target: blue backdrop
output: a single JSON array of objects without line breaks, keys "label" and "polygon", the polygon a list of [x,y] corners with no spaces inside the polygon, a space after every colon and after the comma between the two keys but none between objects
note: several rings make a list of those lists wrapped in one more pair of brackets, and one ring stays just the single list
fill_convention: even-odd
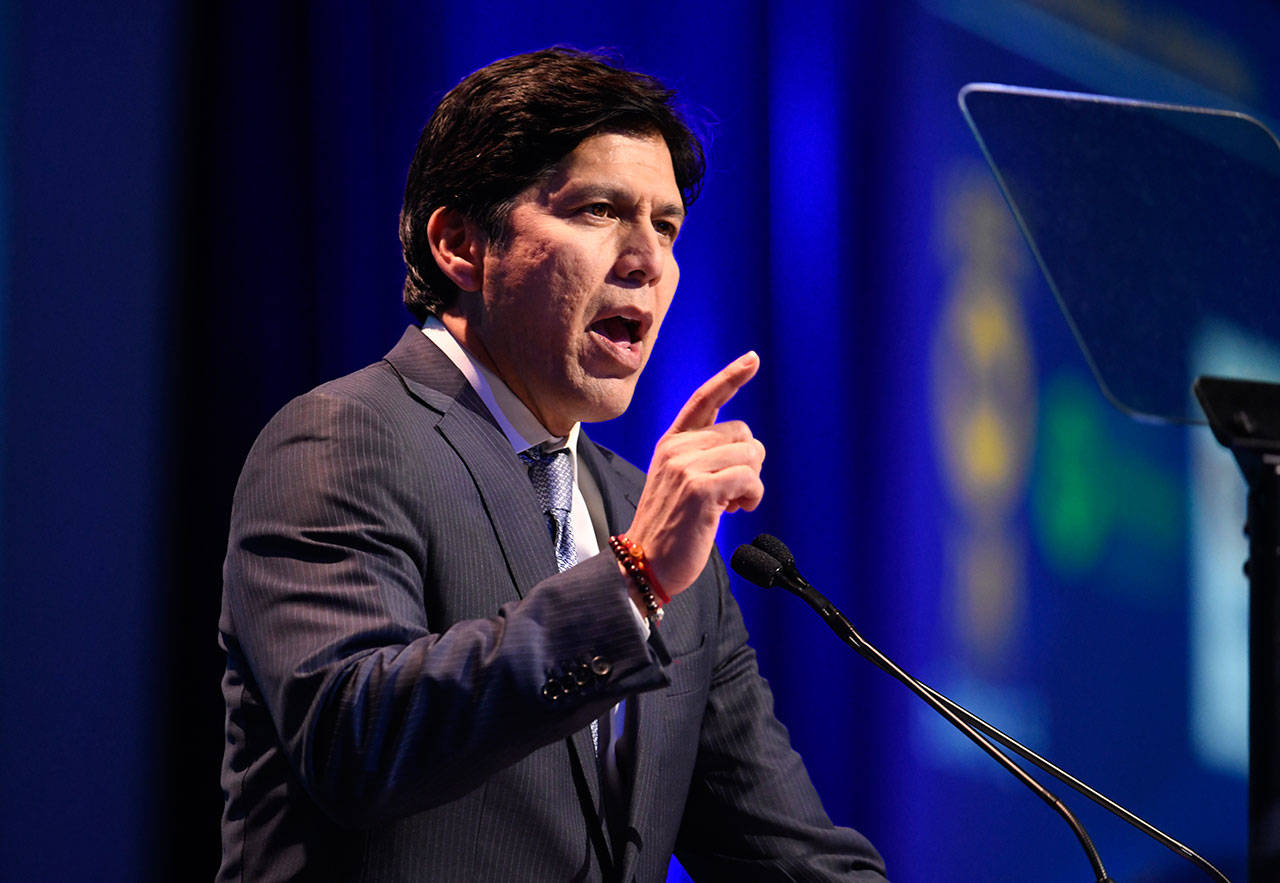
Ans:
[{"label": "blue backdrop", "polygon": [[[641,465],[689,390],[748,347],[762,353],[764,371],[731,407],[768,445],[765,505],[724,523],[723,551],[765,529],[789,540],[807,576],[901,663],[1242,877],[1245,842],[1244,639],[1240,480],[1206,432],[1135,424],[1105,405],[955,106],[961,84],[981,79],[1280,113],[1280,14],[1274,4],[1095,0],[943,0],[849,3],[722,2],[697,9],[632,2],[303,4],[126,2],[111,5],[12,2],[0,4],[0,643],[0,878],[16,880],[208,879],[217,863],[221,721],[216,623],[227,512],[237,471],[258,428],[293,394],[382,356],[405,326],[396,220],[408,157],[435,100],[465,73],[499,56],[555,43],[616,48],[628,63],[672,82],[711,137],[709,179],[680,241],[681,290],[629,415],[589,431]],[[736,586],[777,705],[834,818],[869,834],[899,881],[1088,879],[1081,850],[1052,814],[884,676],[848,653],[798,601]],[[1175,858],[1083,801],[1073,798],[1116,880],[1196,880]],[[1206,349],[1205,365],[1277,359],[1274,344],[1231,332]]]}]

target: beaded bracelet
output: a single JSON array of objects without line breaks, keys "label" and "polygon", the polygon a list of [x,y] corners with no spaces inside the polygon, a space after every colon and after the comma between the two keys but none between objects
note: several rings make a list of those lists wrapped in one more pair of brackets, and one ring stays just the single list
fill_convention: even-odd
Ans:
[{"label": "beaded bracelet", "polygon": [[641,595],[647,611],[647,617],[653,625],[657,625],[665,614],[661,607],[670,602],[670,598],[662,589],[650,570],[642,548],[624,534],[609,537],[609,544],[615,556]]}]

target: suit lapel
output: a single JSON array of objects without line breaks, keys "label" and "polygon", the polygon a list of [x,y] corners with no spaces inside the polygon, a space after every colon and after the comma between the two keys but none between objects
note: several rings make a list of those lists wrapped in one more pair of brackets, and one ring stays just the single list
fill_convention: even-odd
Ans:
[{"label": "suit lapel", "polygon": [[[653,793],[654,734],[652,726],[647,726],[654,697],[648,693],[639,693],[626,699],[627,728],[635,736],[630,752],[633,767],[629,780],[630,794],[624,831],[614,831],[612,843],[616,848],[615,860],[619,865],[619,881],[631,880],[639,854],[637,846],[643,842],[644,836],[634,837],[626,833],[631,830],[639,831],[639,824],[652,813]],[[634,478],[614,468],[611,457],[585,438],[580,443],[580,456],[596,479],[604,502],[609,534],[614,535],[626,530],[634,517],[641,489],[636,487]],[[654,631],[649,641],[664,663],[669,659],[661,635]]]},{"label": "suit lapel", "polygon": [[579,435],[578,453],[583,465],[590,471],[600,492],[604,505],[608,532],[612,535],[623,531],[629,526],[639,501],[639,490],[632,487],[633,481],[627,481],[624,474],[615,469],[610,455],[606,453],[583,434]]},{"label": "suit lapel", "polygon": [[[454,408],[445,414],[438,425],[439,430],[469,470],[495,532],[500,549],[519,596],[523,598],[534,585],[557,572],[554,549],[550,542],[543,515],[525,470],[507,440],[494,425],[491,429],[470,417],[466,410]],[[513,488],[523,487],[528,493],[513,493]]]},{"label": "suit lapel", "polygon": [[549,543],[544,518],[525,470],[484,403],[452,362],[415,327],[410,326],[386,360],[400,377],[408,393],[441,415],[437,428],[472,476],[498,541],[498,545],[519,597],[524,597],[535,584],[557,572],[554,550]]},{"label": "suit lapel", "polygon": [[[619,865],[619,879],[626,882],[632,879],[641,848],[652,826],[645,821],[657,818],[661,812],[657,790],[660,779],[664,734],[659,731],[656,710],[662,691],[639,693],[627,699],[628,728],[635,735],[630,751],[632,766],[627,816],[624,831],[614,832],[615,858]],[[604,500],[609,531],[612,535],[626,530],[634,516],[642,489],[631,472],[623,472],[614,467],[611,456],[584,439],[586,445],[580,444],[580,454],[596,478]],[[704,626],[693,613],[692,595],[676,598],[663,625],[651,632],[649,643],[663,665],[672,664],[666,643],[686,648],[699,646],[699,634]]]},{"label": "suit lapel", "polygon": [[[601,495],[608,533],[614,535],[626,530],[630,524],[639,500],[639,491],[633,487],[635,481],[613,467],[611,456],[595,445],[584,433],[579,436],[578,453],[582,466],[590,472]],[[589,731],[583,731],[574,735],[572,747],[578,751],[580,758],[587,759],[593,772],[589,776],[594,807],[599,808],[601,820],[605,818],[598,779],[598,766]],[[618,871],[617,880],[627,880],[636,851],[625,846],[630,840],[624,832],[614,831],[602,826],[609,836],[607,840],[614,866]],[[632,696],[626,700],[628,717],[640,714],[641,696]],[[628,818],[627,826],[634,824]]]}]

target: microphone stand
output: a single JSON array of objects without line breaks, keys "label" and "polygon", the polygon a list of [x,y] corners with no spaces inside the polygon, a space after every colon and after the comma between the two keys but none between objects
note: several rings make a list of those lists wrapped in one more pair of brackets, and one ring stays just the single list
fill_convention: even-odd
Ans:
[{"label": "microphone stand", "polygon": [[[1182,858],[1190,862],[1220,883],[1231,883],[1225,874],[1193,850],[1064,770],[958,703],[914,677],[907,675],[917,685],[972,726],[1137,829]],[[753,542],[753,546],[777,561],[785,578],[808,587],[809,591],[823,597],[799,575],[791,552],[782,541],[768,534],[761,534]],[[826,599],[822,598],[841,620],[843,625],[863,649],[846,640],[863,658],[895,677],[899,677],[880,663],[879,658],[887,658],[859,634],[848,619]]]},{"label": "microphone stand", "polygon": [[1061,801],[980,734],[979,730],[1113,813],[1223,883],[1230,883],[1218,869],[1190,849],[1069,774],[949,698],[908,674],[861,636],[844,614],[799,575],[790,552],[780,540],[763,533],[749,546],[740,546],[732,556],[731,567],[751,582],[766,588],[779,585],[796,595],[819,614],[836,635],[864,658],[905,685],[1029,788],[1067,822],[1084,849],[1099,883],[1115,883],[1106,873],[1097,851],[1082,824]]},{"label": "microphone stand", "polygon": [[1249,830],[1248,867],[1250,880],[1276,879],[1280,871],[1280,831],[1275,822],[1280,813],[1280,757],[1274,749],[1280,734],[1280,607],[1280,385],[1248,380],[1202,376],[1196,380],[1193,388],[1217,441],[1232,452],[1248,487],[1245,533],[1249,536],[1249,557],[1244,568],[1249,580]]},{"label": "microphone stand", "polygon": [[[932,694],[873,646],[863,640],[844,615],[819,592],[806,582],[783,572],[783,564],[756,546],[739,546],[732,557],[731,565],[739,574],[765,588],[778,584],[799,597],[819,614],[837,636],[861,655],[905,685],[1025,785],[1068,823],[1084,850],[1094,873],[1096,883],[1116,883],[1107,874],[1099,855],[1084,827],[1075,816],[1062,802],[947,706],[937,701]],[[762,574],[767,581],[757,580]]]}]

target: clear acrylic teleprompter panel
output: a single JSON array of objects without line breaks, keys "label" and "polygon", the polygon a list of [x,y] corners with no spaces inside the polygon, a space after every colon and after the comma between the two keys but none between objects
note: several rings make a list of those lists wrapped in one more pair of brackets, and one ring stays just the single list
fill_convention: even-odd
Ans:
[{"label": "clear acrylic teleprompter panel", "polygon": [[[960,105],[1105,395],[1122,410],[1140,416],[1182,422],[1205,422],[1188,389],[1197,373],[1221,373],[1253,379],[1280,380],[1280,359],[1267,355],[1280,347],[1280,143],[1259,121],[1240,113],[989,84],[970,84],[960,91]],[[1247,357],[1214,356],[1222,341],[1246,341]]]}]

